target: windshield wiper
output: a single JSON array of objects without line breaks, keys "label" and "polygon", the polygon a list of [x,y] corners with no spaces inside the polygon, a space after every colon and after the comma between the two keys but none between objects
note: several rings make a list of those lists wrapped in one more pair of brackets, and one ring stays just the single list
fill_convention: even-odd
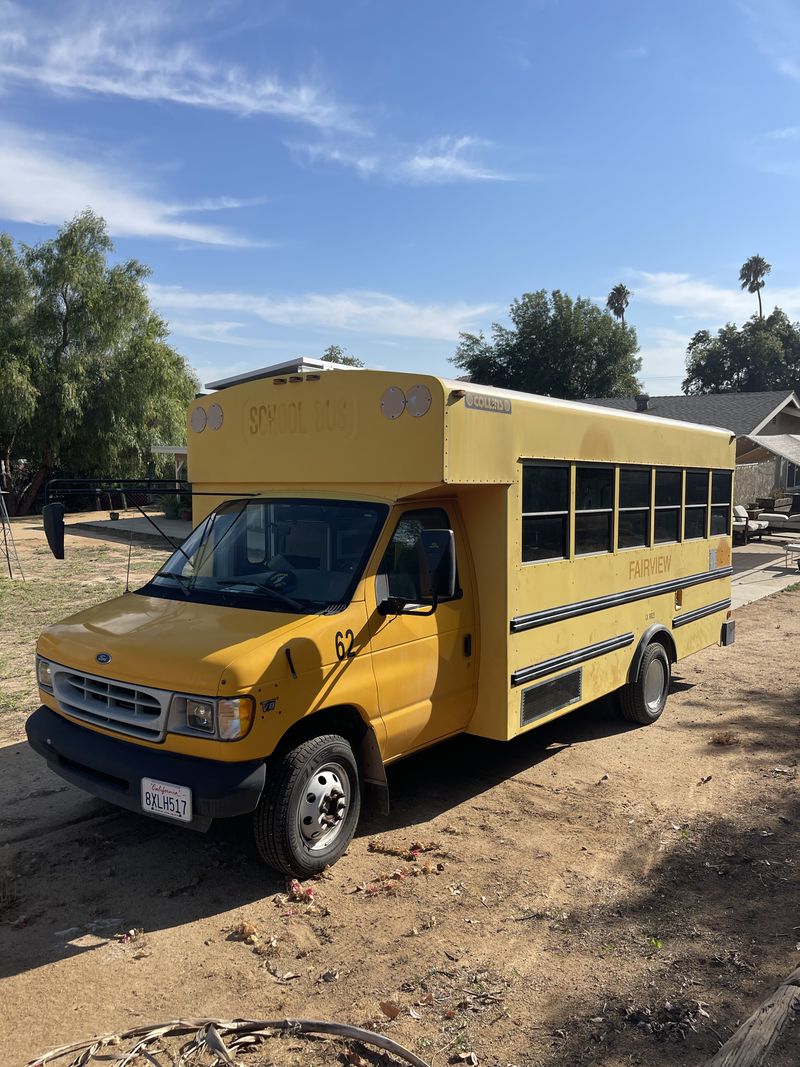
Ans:
[{"label": "windshield wiper", "polygon": [[169,579],[176,582],[186,598],[188,599],[190,595],[192,586],[192,578],[184,575],[172,572],[157,572],[150,581],[153,582],[157,579]]},{"label": "windshield wiper", "polygon": [[298,601],[279,590],[268,585],[252,581],[241,581],[233,579],[225,583],[219,583],[225,585],[229,588],[237,586],[252,588],[264,593],[287,605],[297,612],[303,609],[303,605]]}]

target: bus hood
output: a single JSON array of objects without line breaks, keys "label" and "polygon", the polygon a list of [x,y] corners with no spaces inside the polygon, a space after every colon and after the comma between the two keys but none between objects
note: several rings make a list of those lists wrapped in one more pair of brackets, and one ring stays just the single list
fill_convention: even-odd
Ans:
[{"label": "bus hood", "polygon": [[[315,617],[218,606],[129,593],[72,616],[45,629],[37,645],[38,654],[54,662],[93,675],[173,691],[210,695],[229,693],[252,685],[262,678],[287,671],[284,657],[274,662],[288,637]],[[227,668],[226,688],[219,687]]]}]

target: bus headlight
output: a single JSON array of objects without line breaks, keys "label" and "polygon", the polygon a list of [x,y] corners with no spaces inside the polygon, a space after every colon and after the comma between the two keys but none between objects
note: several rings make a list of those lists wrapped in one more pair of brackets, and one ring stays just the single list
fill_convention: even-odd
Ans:
[{"label": "bus headlight", "polygon": [[36,671],[38,684],[43,688],[50,690],[53,685],[52,671],[50,662],[38,656],[36,658]]},{"label": "bus headlight", "polygon": [[218,735],[222,740],[231,741],[239,740],[247,735],[253,723],[255,708],[254,700],[250,697],[219,699],[217,703]]},{"label": "bus headlight", "polygon": [[215,729],[215,719],[213,703],[190,698],[186,700],[186,723],[191,729],[213,734]]}]

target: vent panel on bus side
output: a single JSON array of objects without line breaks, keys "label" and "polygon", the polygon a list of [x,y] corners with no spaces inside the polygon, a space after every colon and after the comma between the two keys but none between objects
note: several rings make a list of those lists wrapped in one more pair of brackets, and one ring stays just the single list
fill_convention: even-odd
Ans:
[{"label": "vent panel on bus side", "polygon": [[527,688],[521,693],[520,725],[524,726],[579,701],[582,695],[582,669],[580,668],[556,678]]}]

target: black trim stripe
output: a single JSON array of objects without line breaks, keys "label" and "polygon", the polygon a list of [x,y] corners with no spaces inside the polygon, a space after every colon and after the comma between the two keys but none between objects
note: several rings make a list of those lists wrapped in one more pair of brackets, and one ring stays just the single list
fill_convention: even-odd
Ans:
[{"label": "black trim stripe", "polygon": [[728,608],[731,606],[731,599],[725,599],[697,609],[674,618],[672,622],[672,627],[677,628]]},{"label": "black trim stripe", "polygon": [[527,683],[543,676],[568,667],[572,667],[586,661],[627,646],[633,643],[634,634],[630,632],[573,651],[517,670],[511,674],[511,687]]},{"label": "black trim stripe", "polygon": [[682,589],[731,576],[733,572],[732,566],[719,569],[634,589],[514,617],[510,623],[511,633],[517,633],[551,623],[630,603],[650,597]]}]

